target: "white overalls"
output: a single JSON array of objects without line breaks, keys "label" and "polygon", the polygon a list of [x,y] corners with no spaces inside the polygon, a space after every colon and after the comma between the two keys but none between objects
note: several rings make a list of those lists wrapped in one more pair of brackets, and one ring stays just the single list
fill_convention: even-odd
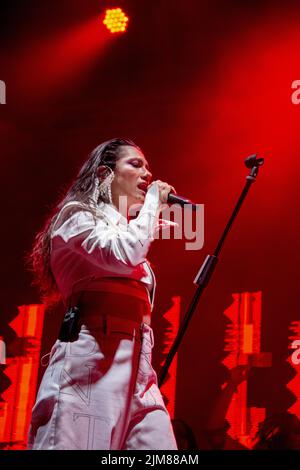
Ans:
[{"label": "white overalls", "polygon": [[64,299],[81,292],[94,293],[106,291],[107,300],[100,309],[92,307],[82,312],[81,327],[78,339],[72,342],[56,341],[51,351],[49,364],[44,374],[32,413],[32,420],[29,433],[29,449],[85,450],[124,449],[168,450],[177,448],[169,416],[158,388],[156,374],[151,365],[151,350],[153,346],[153,332],[148,322],[138,321],[140,313],[147,319],[153,307],[155,278],[146,258],[152,240],[158,227],[158,217],[161,209],[157,185],[153,184],[146,195],[144,204],[137,218],[129,222],[111,205],[100,203],[99,208],[99,217],[95,218],[90,212],[78,209],[78,204],[70,203],[63,208],[55,226],[52,236],[51,265],[57,284]]}]

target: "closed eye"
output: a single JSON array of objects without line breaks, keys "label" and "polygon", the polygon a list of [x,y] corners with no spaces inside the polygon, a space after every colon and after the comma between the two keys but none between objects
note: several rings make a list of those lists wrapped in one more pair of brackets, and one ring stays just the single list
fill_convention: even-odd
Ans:
[{"label": "closed eye", "polygon": [[[138,167],[142,167],[144,163],[143,161],[138,159],[139,160],[134,160],[130,162],[133,166]],[[146,164],[145,167],[147,171],[150,171],[149,168],[148,164]]]}]

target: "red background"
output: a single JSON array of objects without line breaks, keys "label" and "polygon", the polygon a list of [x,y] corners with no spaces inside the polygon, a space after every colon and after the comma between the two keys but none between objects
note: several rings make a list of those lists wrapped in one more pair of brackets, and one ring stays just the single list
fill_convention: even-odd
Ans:
[{"label": "red background", "polygon": [[[298,2],[262,1],[257,2],[180,0],[171,3],[162,0],[138,2],[130,1],[118,2],[130,16],[128,33],[114,38],[105,33],[98,18],[106,6],[115,5],[109,2],[71,0],[2,2],[0,37],[2,46],[1,79],[6,82],[7,104],[0,107],[2,173],[1,236],[1,328],[8,344],[10,335],[7,323],[16,313],[16,306],[38,302],[39,298],[24,267],[24,257],[44,219],[48,208],[56,202],[62,189],[75,176],[77,169],[96,145],[109,138],[120,136],[132,138],[144,151],[155,177],[169,182],[183,195],[205,205],[205,245],[201,251],[186,251],[183,240],[155,242],[149,256],[157,274],[158,286],[153,325],[156,332],[156,350],[153,363],[158,364],[163,323],[160,316],[170,305],[171,296],[180,295],[185,309],[194,290],[193,280],[206,254],[212,253],[244,183],[247,172],[242,159],[256,151],[265,158],[265,164],[240,213],[223,251],[215,274],[201,302],[180,349],[176,414],[187,421],[198,434],[227,371],[221,364],[226,320],[222,313],[231,302],[232,292],[263,291],[262,350],[273,353],[273,368],[252,370],[250,378],[250,399],[253,406],[266,407],[268,413],[289,409],[295,398],[285,387],[295,372],[287,363],[290,321],[299,320],[299,189],[300,149],[299,132],[300,106],[292,103],[292,82],[300,78],[299,54],[300,24]],[[43,350],[47,353],[56,336],[60,318],[47,316]]]}]

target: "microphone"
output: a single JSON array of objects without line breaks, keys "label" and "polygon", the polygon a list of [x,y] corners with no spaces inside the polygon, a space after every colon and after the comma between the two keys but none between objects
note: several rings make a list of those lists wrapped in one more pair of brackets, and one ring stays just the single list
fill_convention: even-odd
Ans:
[{"label": "microphone", "polygon": [[176,194],[174,194],[170,192],[168,195],[167,200],[168,204],[178,204],[183,207],[186,205],[191,209],[194,211],[197,210],[197,205],[191,202],[191,201]]},{"label": "microphone", "polygon": [[257,158],[257,154],[252,154],[254,155],[251,155],[244,160],[244,162],[247,168],[252,168],[255,166],[260,166],[264,164],[264,158]]}]

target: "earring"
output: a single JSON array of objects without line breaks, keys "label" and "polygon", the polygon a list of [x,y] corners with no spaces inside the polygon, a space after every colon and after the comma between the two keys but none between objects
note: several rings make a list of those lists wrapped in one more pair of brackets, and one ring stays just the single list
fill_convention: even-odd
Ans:
[{"label": "earring", "polygon": [[98,204],[99,196],[99,185],[100,185],[98,177],[96,177],[94,185],[94,190],[93,192],[92,199],[96,205]]},{"label": "earring", "polygon": [[[112,169],[108,167],[106,167],[109,172],[108,174],[100,184],[99,184],[98,189],[98,199],[101,195],[102,200],[111,204],[112,204],[111,184],[114,178],[114,173]],[[98,182],[99,183],[99,179]]]}]

